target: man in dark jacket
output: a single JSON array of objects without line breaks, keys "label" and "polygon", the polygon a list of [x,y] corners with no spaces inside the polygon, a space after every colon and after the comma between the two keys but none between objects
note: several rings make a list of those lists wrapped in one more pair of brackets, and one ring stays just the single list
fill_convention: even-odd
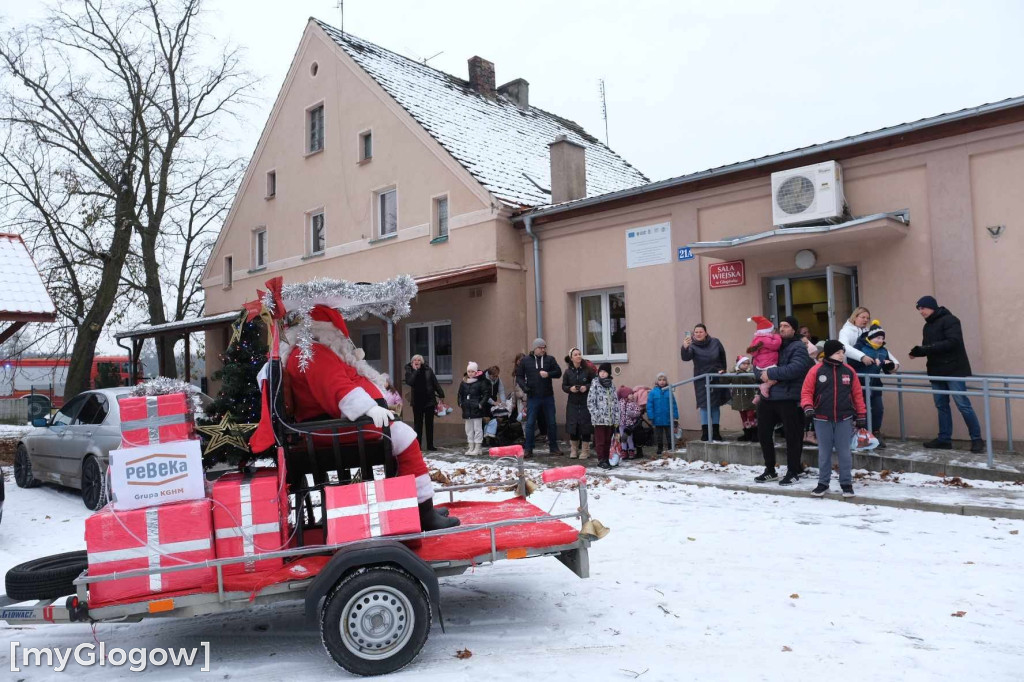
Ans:
[{"label": "man in dark jacket", "polygon": [[554,396],[552,385],[552,379],[561,377],[562,371],[556,360],[546,354],[546,342],[541,337],[534,340],[532,353],[522,359],[516,371],[515,380],[527,395],[527,419],[524,427],[525,437],[524,457],[532,456],[534,444],[534,430],[538,414],[543,412],[547,427],[550,455],[561,455],[557,440],[557,429]]},{"label": "man in dark jacket", "polygon": [[[913,357],[927,357],[927,375],[939,377],[970,377],[972,372],[964,344],[960,320],[944,307],[940,307],[933,296],[924,296],[917,301],[916,308],[925,320],[922,344],[911,349],[909,355]],[[925,448],[952,449],[952,416],[949,404],[950,394],[933,394],[933,400],[938,412],[939,432],[937,439],[924,443]],[[967,426],[972,443],[971,452],[980,453],[985,451],[985,443],[982,439],[979,421],[967,395],[955,394],[953,399]],[[962,392],[967,390],[966,381],[948,380],[930,380],[933,388],[937,390]]]},{"label": "man in dark jacket", "polygon": [[759,378],[762,382],[772,380],[778,382],[771,386],[768,398],[762,397],[757,406],[758,434],[765,464],[765,471],[754,479],[757,483],[777,480],[774,429],[781,422],[786,440],[787,471],[779,485],[792,485],[803,470],[801,459],[804,430],[804,415],[799,403],[803,379],[813,364],[805,345],[797,334],[799,323],[795,317],[787,316],[777,325],[783,340],[777,365],[762,372]]}]

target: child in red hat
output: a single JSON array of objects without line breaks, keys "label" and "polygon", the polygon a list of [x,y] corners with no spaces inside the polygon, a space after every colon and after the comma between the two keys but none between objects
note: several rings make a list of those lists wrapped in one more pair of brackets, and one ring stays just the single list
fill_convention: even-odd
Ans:
[{"label": "child in red hat", "polygon": [[[779,357],[779,353],[782,343],[782,338],[775,330],[773,323],[769,320],[761,316],[748,317],[748,322],[753,322],[758,326],[747,350],[753,365],[755,375],[759,375],[763,371],[777,365]],[[769,397],[770,387],[777,382],[770,380],[760,384],[760,394],[765,398]],[[759,401],[759,398],[755,398],[755,403]]]}]

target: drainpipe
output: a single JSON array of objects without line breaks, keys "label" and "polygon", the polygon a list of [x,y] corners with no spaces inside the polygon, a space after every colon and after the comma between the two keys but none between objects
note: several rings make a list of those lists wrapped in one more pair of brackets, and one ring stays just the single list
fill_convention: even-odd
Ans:
[{"label": "drainpipe", "polygon": [[524,225],[526,233],[530,236],[533,242],[533,262],[535,290],[536,328],[536,336],[543,338],[543,301],[541,285],[539,239],[532,229],[532,216],[527,214],[524,218]]},{"label": "drainpipe", "polygon": [[388,359],[388,372],[393,386],[395,386],[396,378],[394,372],[394,323],[391,319],[387,319],[387,337]]}]

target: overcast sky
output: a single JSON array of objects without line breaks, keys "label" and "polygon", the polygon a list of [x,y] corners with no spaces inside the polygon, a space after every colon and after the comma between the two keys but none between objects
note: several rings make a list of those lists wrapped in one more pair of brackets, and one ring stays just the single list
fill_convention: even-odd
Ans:
[{"label": "overcast sky", "polygon": [[[495,63],[498,84],[520,77],[530,82],[532,104],[577,122],[598,137],[604,138],[598,80],[606,79],[610,146],[652,179],[661,179],[1024,94],[1021,71],[1024,60],[1024,1],[888,2],[825,3],[795,0],[743,2],[518,0],[514,2],[467,0],[345,0],[345,30],[394,51],[465,78],[468,58],[477,54]],[[336,0],[209,0],[208,32],[246,47],[249,67],[262,78],[261,102],[239,135],[246,156],[254,147],[310,15],[338,26],[341,17]],[[39,13],[45,3],[0,1],[4,13],[15,22]]]}]

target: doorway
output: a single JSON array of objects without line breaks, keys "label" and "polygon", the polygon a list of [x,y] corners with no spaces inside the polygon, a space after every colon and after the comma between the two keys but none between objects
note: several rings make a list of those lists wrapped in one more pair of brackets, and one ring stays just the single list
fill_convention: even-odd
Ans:
[{"label": "doorway", "polygon": [[819,340],[838,337],[838,332],[857,305],[857,288],[856,269],[839,266],[828,266],[824,272],[769,278],[767,285],[766,315],[777,326],[782,318],[791,315],[796,316],[801,325],[808,327],[812,337]]}]

